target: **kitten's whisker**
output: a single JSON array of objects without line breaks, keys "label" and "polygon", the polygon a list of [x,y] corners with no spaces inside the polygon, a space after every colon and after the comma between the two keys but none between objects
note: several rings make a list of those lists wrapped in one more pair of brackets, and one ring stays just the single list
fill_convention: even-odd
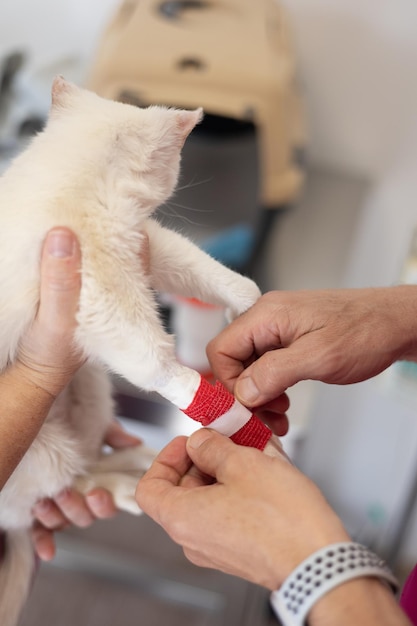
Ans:
[{"label": "kitten's whisker", "polygon": [[162,214],[169,218],[174,218],[179,221],[189,225],[201,227],[204,225],[203,223],[192,219],[185,216],[176,211],[171,207],[164,205],[164,207],[161,207],[160,210]]},{"label": "kitten's whisker", "polygon": [[213,210],[209,209],[192,207],[190,206],[181,204],[170,200],[168,204],[165,206],[172,206],[170,205],[195,213],[200,213],[209,214],[213,213]]},{"label": "kitten's whisker", "polygon": [[211,177],[206,179],[194,182],[195,181],[191,181],[190,183],[185,184],[182,186],[178,186],[176,189],[177,192],[203,185],[209,183],[213,181],[213,177]]}]

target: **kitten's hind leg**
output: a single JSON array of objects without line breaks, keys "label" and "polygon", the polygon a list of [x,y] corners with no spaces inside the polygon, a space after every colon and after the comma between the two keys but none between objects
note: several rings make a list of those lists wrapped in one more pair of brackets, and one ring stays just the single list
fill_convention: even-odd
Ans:
[{"label": "kitten's hind leg", "polygon": [[79,492],[86,494],[95,488],[104,488],[110,492],[117,508],[137,515],[141,512],[135,500],[135,492],[138,481],[150,466],[157,452],[141,444],[140,445],[104,453],[98,461],[91,467],[86,475],[77,477],[74,486]]},{"label": "kitten's hind leg", "polygon": [[105,451],[94,465],[92,469],[96,472],[100,472],[121,471],[136,474],[143,473],[149,468],[157,454],[157,451],[142,444],[120,449],[115,449],[107,453]]},{"label": "kitten's hind leg", "polygon": [[96,488],[106,489],[112,496],[114,504],[118,509],[138,516],[141,512],[135,500],[135,492],[139,478],[121,472],[110,472],[96,473],[92,472],[84,476],[78,477],[73,485],[75,489],[84,495]]}]

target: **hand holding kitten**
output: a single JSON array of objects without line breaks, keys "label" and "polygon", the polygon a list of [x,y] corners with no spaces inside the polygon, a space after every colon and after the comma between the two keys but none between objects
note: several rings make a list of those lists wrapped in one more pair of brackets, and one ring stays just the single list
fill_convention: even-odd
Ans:
[{"label": "hand holding kitten", "polygon": [[24,380],[28,383],[44,390],[54,398],[61,392],[84,361],[80,352],[75,349],[73,341],[81,283],[81,254],[77,239],[69,229],[59,227],[49,231],[42,250],[41,271],[40,306],[34,322],[22,339],[14,366]]},{"label": "hand holding kitten", "polygon": [[[22,340],[17,360],[11,368],[13,379],[28,388],[27,397],[31,398],[30,393],[47,392],[47,402],[51,402],[66,385],[83,362],[81,355],[73,349],[73,335],[76,324],[75,320],[81,284],[80,273],[81,256],[78,241],[71,231],[65,228],[55,228],[48,233],[43,247],[41,263],[41,295],[39,311],[33,324]],[[32,531],[32,540],[38,556],[44,560],[50,560],[55,554],[54,532],[71,523],[80,526],[87,526],[96,519],[109,517],[115,514],[116,508],[110,495],[105,489],[96,489],[85,497],[72,490],[65,490],[56,501],[45,499],[35,506],[36,522]],[[139,444],[139,440],[125,432],[115,421],[109,428],[104,442],[116,449]],[[30,439],[16,441],[20,429],[15,427],[13,437],[20,451]],[[43,418],[48,414],[49,404],[45,408]],[[14,471],[11,465],[7,473]],[[26,427],[25,435],[29,434]]]}]

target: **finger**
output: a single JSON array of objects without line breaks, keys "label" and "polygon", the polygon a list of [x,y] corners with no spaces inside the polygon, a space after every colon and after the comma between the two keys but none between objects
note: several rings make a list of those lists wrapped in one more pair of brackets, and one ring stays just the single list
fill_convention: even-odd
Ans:
[{"label": "finger", "polygon": [[178,485],[191,466],[191,462],[186,451],[186,446],[187,438],[183,436],[175,438],[158,454],[151,467],[146,473],[144,478],[149,479],[156,479],[169,482],[173,485]]},{"label": "finger", "polygon": [[139,482],[136,491],[136,499],[139,507],[155,520],[160,523],[165,499],[169,498],[175,488],[179,487],[183,478],[191,467],[191,462],[186,449],[187,437],[176,437],[161,451],[153,462],[151,467],[144,475]]},{"label": "finger", "polygon": [[250,309],[235,320],[213,339],[208,344],[206,350],[213,374],[232,392],[237,378],[242,374],[246,367],[261,355],[268,351],[281,347],[279,332],[273,311],[264,311],[261,300]]},{"label": "finger", "polygon": [[33,515],[42,525],[48,529],[56,529],[61,528],[66,525],[68,521],[63,513],[54,501],[48,498],[46,498],[37,502],[33,508]]},{"label": "finger", "polygon": [[188,561],[197,566],[200,567],[214,568],[215,567],[210,559],[209,559],[201,552],[197,550],[187,547],[183,547],[184,554]]},{"label": "finger", "polygon": [[242,468],[243,458],[237,459],[237,456],[248,454],[248,449],[236,445],[227,437],[209,429],[204,428],[195,432],[188,438],[187,445],[187,451],[191,459],[201,472],[216,479],[220,483],[225,482],[229,476],[230,468],[238,466]]},{"label": "finger", "polygon": [[42,252],[41,265],[41,281],[39,319],[54,328],[57,319],[61,321],[61,328],[73,327],[78,304],[78,300],[81,286],[81,278],[80,274],[81,262],[80,249],[75,235],[67,228],[59,227],[49,231],[45,240]]},{"label": "finger", "polygon": [[141,439],[127,432],[116,419],[110,425],[106,433],[105,439],[105,443],[112,447],[112,448],[117,449],[128,447],[135,446],[143,442]]},{"label": "finger", "polygon": [[32,541],[36,553],[41,560],[45,561],[49,561],[54,558],[56,550],[53,532],[43,526],[36,521],[31,531]]},{"label": "finger", "polygon": [[117,509],[115,505],[111,493],[104,489],[98,488],[86,494],[85,499],[86,504],[95,518],[100,519],[104,519],[112,517],[117,513]]},{"label": "finger", "polygon": [[310,339],[301,338],[289,347],[268,351],[246,368],[236,381],[233,392],[241,403],[249,407],[255,407],[264,405],[282,395],[289,387],[302,380],[310,378],[315,379],[319,371],[316,355],[312,348]]},{"label": "finger", "polygon": [[273,432],[275,434],[280,437],[284,436],[288,433],[289,427],[289,422],[288,418],[286,414],[281,414],[264,409],[256,408],[256,414]]},{"label": "finger", "polygon": [[222,382],[228,390],[232,392],[236,380],[244,370],[245,364],[252,355],[254,351],[253,342],[241,330],[241,319],[237,318],[232,324],[228,326],[213,339],[208,344],[206,348],[207,356],[214,376]]},{"label": "finger", "polygon": [[94,516],[86,504],[84,496],[72,489],[65,489],[55,497],[55,501],[65,518],[74,525],[83,528],[92,524],[94,520]]},{"label": "finger", "polygon": [[285,414],[290,407],[290,400],[287,394],[284,393],[277,397],[273,399],[264,405],[263,404],[262,409],[267,410],[274,413],[281,414]]},{"label": "finger", "polygon": [[188,489],[209,485],[215,483],[215,478],[201,471],[197,466],[193,464],[188,471],[184,476],[181,481],[181,486]]},{"label": "finger", "polygon": [[259,407],[256,407],[255,412],[258,417],[271,428],[274,433],[279,436],[283,436],[288,433],[289,423],[286,413],[290,406],[290,401],[288,396],[284,393],[277,398]]}]

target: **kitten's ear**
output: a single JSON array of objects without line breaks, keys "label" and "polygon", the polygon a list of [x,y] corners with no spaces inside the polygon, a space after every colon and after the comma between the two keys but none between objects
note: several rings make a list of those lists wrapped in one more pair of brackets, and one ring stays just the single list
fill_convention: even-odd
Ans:
[{"label": "kitten's ear", "polygon": [[59,75],[54,78],[52,86],[51,95],[52,102],[51,109],[52,110],[65,108],[66,104],[71,96],[78,89],[75,85],[65,80],[64,77]]},{"label": "kitten's ear", "polygon": [[182,146],[188,136],[197,124],[202,120],[203,116],[203,110],[201,107],[195,110],[180,110],[175,112],[176,118],[176,124],[179,134]]}]

